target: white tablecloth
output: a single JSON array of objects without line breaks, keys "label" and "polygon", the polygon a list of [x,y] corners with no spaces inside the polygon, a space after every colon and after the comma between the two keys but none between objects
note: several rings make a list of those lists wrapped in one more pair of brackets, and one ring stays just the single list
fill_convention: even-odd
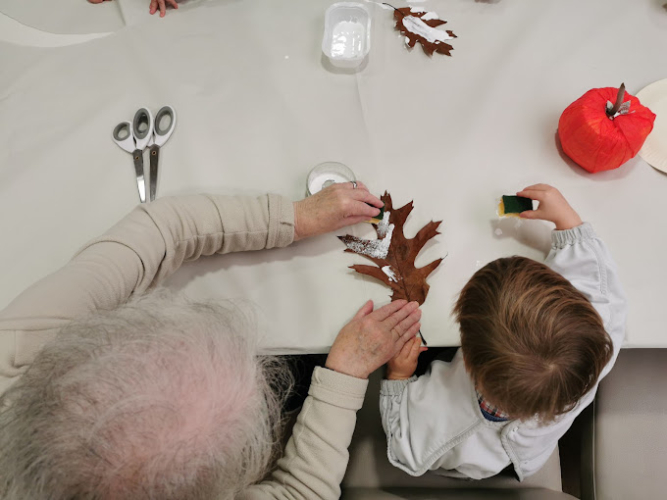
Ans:
[{"label": "white tablecloth", "polygon": [[[27,26],[52,33],[63,34],[82,34],[117,31],[125,25],[119,1],[106,2],[98,5],[92,4],[85,0],[0,0],[0,12]],[[121,2],[138,2],[148,5],[142,0],[121,0]]]},{"label": "white tablecloth", "polygon": [[[101,233],[132,209],[138,200],[131,157],[111,142],[111,129],[141,106],[173,105],[179,114],[177,130],[162,151],[159,196],[200,192],[245,193],[277,192],[297,200],[304,195],[306,174],[313,165],[327,160],[345,162],[376,194],[389,189],[397,206],[414,199],[415,209],[406,227],[410,237],[429,219],[443,220],[442,235],[429,243],[416,263],[420,264],[448,255],[430,279],[431,291],[423,310],[423,333],[431,345],[458,344],[458,332],[450,313],[456,294],[477,268],[496,258],[516,254],[542,260],[549,246],[549,224],[496,219],[495,199],[538,181],[555,184],[607,242],[617,261],[630,301],[627,347],[667,346],[664,249],[667,245],[667,178],[637,158],[617,170],[591,176],[561,157],[554,141],[558,117],[564,108],[590,88],[626,84],[631,94],[666,75],[667,12],[654,0],[505,0],[490,3],[467,0],[428,1],[420,4],[439,13],[457,35],[452,57],[424,55],[419,47],[409,53],[393,27],[392,13],[373,4],[373,41],[368,64],[356,75],[333,71],[320,52],[324,12],[331,1],[245,1],[211,2],[126,27],[109,36],[83,44],[55,49],[39,49],[0,42],[0,269],[0,308],[34,281],[65,264],[80,245]],[[185,266],[167,284],[198,298],[244,297],[257,303],[267,350],[320,352],[330,345],[339,329],[369,297],[379,304],[388,302],[389,289],[346,268],[365,259],[343,252],[344,246],[331,234],[278,250],[207,258]],[[373,236],[370,224],[350,229],[357,236]]]}]

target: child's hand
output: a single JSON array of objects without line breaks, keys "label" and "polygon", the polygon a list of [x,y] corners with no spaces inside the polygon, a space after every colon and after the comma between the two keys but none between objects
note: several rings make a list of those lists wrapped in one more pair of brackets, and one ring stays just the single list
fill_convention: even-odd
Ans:
[{"label": "child's hand", "polygon": [[175,9],[178,9],[178,4],[176,0],[150,0],[150,6],[149,11],[151,15],[155,14],[159,9],[160,17],[164,17],[166,12],[166,7],[168,5]]},{"label": "child's hand", "polygon": [[545,220],[555,223],[557,230],[562,230],[571,229],[582,224],[582,220],[557,189],[546,184],[536,184],[523,189],[516,195],[539,201],[539,205],[537,210],[525,211],[520,214],[520,218]]},{"label": "child's hand", "polygon": [[417,367],[418,358],[420,353],[425,351],[429,348],[421,345],[421,339],[417,336],[404,344],[401,350],[388,362],[386,378],[389,380],[404,380],[410,378],[414,373]]}]

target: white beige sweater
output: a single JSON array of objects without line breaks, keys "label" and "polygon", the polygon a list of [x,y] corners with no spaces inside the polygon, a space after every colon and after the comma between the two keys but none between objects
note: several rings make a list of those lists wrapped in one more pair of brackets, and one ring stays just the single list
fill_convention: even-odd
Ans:
[{"label": "white beige sweater", "polygon": [[[288,246],[292,242],[294,234],[293,202],[275,194],[256,198],[198,195],[185,197],[164,198],[148,205],[140,205],[102,236],[86,244],[67,265],[31,286],[0,313],[0,395],[25,372],[42,346],[54,337],[59,329],[73,319],[100,309],[111,310],[129,299],[133,294],[147,292],[177,270],[183,262],[197,259],[201,256]],[[269,480],[250,488],[244,497],[249,500],[278,499],[336,499],[340,497],[340,484],[348,462],[348,448],[356,422],[356,412],[362,405],[368,381],[317,368],[306,400],[283,457]]]}]

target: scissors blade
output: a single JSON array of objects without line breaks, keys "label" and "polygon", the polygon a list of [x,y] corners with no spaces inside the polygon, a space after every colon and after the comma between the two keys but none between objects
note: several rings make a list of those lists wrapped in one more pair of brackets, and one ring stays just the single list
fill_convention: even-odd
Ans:
[{"label": "scissors blade", "polygon": [[160,146],[154,144],[149,147],[150,157],[150,195],[149,199],[151,202],[155,200],[157,188],[158,174],[158,167]]},{"label": "scissors blade", "polygon": [[133,157],[136,177],[140,200],[141,204],[146,202],[146,193],[144,177],[143,158],[143,151],[137,148],[133,153]]}]

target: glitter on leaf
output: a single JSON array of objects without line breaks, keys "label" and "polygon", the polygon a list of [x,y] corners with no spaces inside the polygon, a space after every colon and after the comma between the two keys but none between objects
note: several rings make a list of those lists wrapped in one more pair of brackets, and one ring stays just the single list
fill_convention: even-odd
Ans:
[{"label": "glitter on leaf", "polygon": [[386,192],[381,198],[385,205],[384,219],[374,226],[378,235],[378,239],[372,240],[361,239],[350,235],[339,237],[347,247],[345,251],[363,255],[375,263],[377,267],[366,265],[354,265],[349,267],[359,273],[373,277],[381,281],[393,290],[391,301],[402,299],[423,304],[430,288],[426,281],[427,277],[436,269],[443,259],[438,259],[419,269],[415,268],[415,259],[428,241],[437,235],[441,221],[430,222],[421,229],[414,238],[408,239],[404,236],[403,229],[407,218],[413,209],[412,201],[401,208],[393,209],[391,196]]}]

